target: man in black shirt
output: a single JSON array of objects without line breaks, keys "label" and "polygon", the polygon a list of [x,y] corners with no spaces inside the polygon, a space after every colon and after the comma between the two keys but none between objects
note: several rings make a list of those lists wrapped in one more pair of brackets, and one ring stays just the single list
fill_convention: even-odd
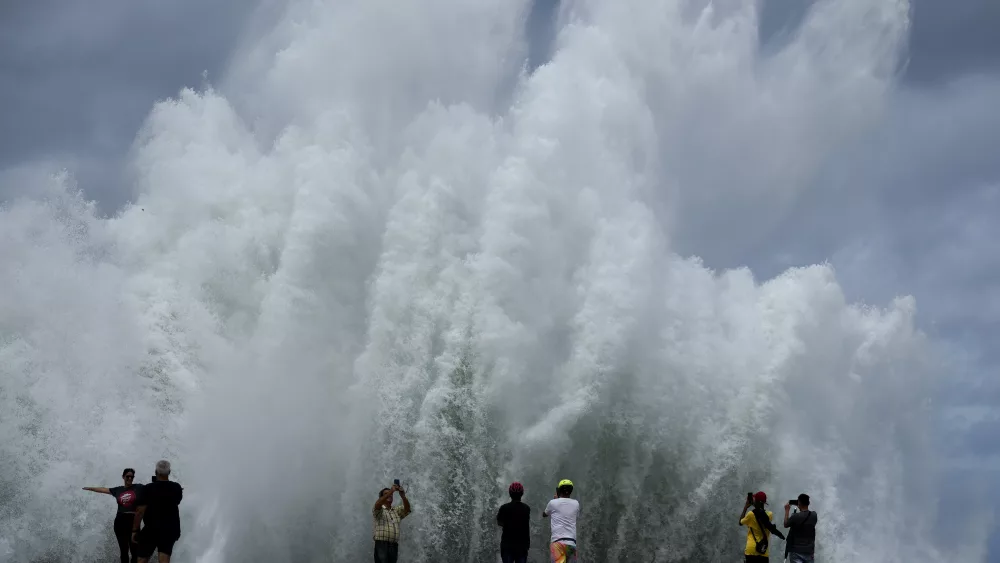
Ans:
[{"label": "man in black shirt", "polygon": [[817,518],[817,514],[809,509],[810,497],[805,494],[799,494],[797,501],[797,511],[789,517],[790,503],[785,503],[784,528],[791,528],[786,543],[786,552],[789,563],[813,563],[814,559],[815,541]]},{"label": "man in black shirt", "polygon": [[[138,546],[138,563],[147,563],[153,552],[158,551],[159,563],[169,563],[173,545],[181,536],[179,513],[178,507],[182,499],[183,489],[178,483],[169,481],[170,463],[161,459],[156,465],[154,480],[142,489],[138,502],[138,507],[133,525],[133,540]],[[140,523],[146,524],[140,531],[139,527]]]},{"label": "man in black shirt", "polygon": [[501,506],[497,514],[497,524],[502,527],[501,545],[500,550],[503,563],[526,563],[528,551],[530,547],[530,533],[529,529],[530,507],[520,501],[524,491],[522,484],[515,482],[509,486],[509,494],[512,501]]}]

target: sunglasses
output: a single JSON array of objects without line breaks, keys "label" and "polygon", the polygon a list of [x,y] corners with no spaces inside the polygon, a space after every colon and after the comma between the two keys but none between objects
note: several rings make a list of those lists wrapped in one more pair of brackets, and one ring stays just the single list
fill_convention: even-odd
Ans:
[{"label": "sunglasses", "polygon": [[134,479],[134,475],[125,475],[124,479]]}]

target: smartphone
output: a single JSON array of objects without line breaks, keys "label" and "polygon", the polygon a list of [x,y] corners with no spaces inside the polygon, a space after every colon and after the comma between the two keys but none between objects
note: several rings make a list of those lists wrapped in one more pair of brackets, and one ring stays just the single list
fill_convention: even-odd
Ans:
[{"label": "smartphone", "polygon": [[796,508],[798,504],[798,500],[796,499],[791,499],[793,500],[789,500],[788,503],[791,506],[795,506]]},{"label": "smartphone", "polygon": [[400,480],[398,479],[394,479],[393,483],[398,487],[399,485],[400,487]]}]

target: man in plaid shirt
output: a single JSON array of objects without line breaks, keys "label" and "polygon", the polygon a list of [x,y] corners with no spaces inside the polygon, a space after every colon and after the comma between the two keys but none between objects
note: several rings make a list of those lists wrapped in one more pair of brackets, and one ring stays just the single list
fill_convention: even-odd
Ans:
[{"label": "man in plaid shirt", "polygon": [[[375,543],[374,554],[374,563],[396,563],[398,555],[398,546],[400,535],[400,521],[410,513],[410,505],[404,490],[395,484],[390,488],[381,489],[379,497],[373,508],[373,538]],[[403,502],[403,507],[392,508],[393,496],[397,490]]]}]

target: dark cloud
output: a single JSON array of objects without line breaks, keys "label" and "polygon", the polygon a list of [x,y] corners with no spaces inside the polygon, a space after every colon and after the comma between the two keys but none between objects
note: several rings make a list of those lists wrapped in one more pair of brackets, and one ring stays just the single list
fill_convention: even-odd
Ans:
[{"label": "dark cloud", "polygon": [[[911,85],[941,84],[967,73],[1000,72],[1000,34],[995,33],[1000,26],[1000,3],[995,0],[911,0],[912,29],[909,50],[910,58],[905,69],[904,80]],[[763,0],[761,12],[761,40],[765,45],[781,42],[796,30],[810,7],[817,0]]]},{"label": "dark cloud", "polygon": [[526,34],[529,40],[528,65],[530,69],[536,68],[550,58],[552,41],[554,33],[553,25],[555,25],[558,5],[558,0],[536,0],[533,4],[526,25]]},{"label": "dark cloud", "polygon": [[[1000,234],[1000,224],[993,219],[1000,214],[1000,162],[995,157],[995,147],[1000,146],[1000,114],[993,110],[1000,95],[1000,79],[977,78],[955,81],[947,88],[924,90],[903,90],[892,97],[883,123],[848,150],[827,162],[823,171],[782,218],[777,227],[757,239],[699,249],[695,241],[701,233],[692,233],[692,251],[705,255],[713,263],[735,266],[749,259],[755,270],[767,278],[792,265],[837,257],[848,285],[864,288],[867,297],[883,301],[899,291],[915,290],[919,285],[930,290],[957,284],[957,288],[996,287],[994,273],[1000,271],[1000,254],[989,250],[993,239]],[[920,308],[935,311],[938,322],[946,322],[954,304],[937,307],[933,301]],[[862,273],[874,267],[887,277],[875,279]]]},{"label": "dark cloud", "polygon": [[996,33],[1000,26],[1000,3],[995,0],[913,0],[913,40],[911,48],[912,59],[907,74],[909,80],[915,82],[941,82],[967,72],[1000,72],[1000,34]]},{"label": "dark cloud", "polygon": [[254,7],[254,1],[234,0],[156,2],[152,0],[93,0],[89,2],[62,2],[44,0],[32,2],[7,2],[0,9],[0,132],[0,170],[42,159],[71,167],[83,188],[107,208],[118,206],[125,196],[117,170],[138,128],[156,100],[172,96],[183,86],[201,86],[205,71],[211,77],[221,71],[246,17]]},{"label": "dark cloud", "polygon": [[977,423],[973,425],[965,431],[961,439],[961,445],[965,447],[965,451],[972,451],[983,456],[993,456],[1000,455],[1000,441],[997,440],[996,430],[1000,425],[1000,421],[995,416]]}]

